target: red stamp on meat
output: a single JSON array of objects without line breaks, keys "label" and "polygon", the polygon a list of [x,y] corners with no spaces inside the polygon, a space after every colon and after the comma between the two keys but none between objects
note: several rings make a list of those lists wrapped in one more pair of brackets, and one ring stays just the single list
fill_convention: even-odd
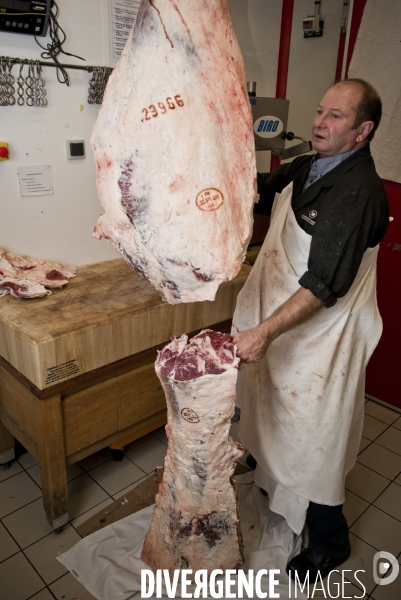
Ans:
[{"label": "red stamp on meat", "polygon": [[192,409],[188,408],[183,408],[181,412],[183,419],[190,423],[196,423],[200,422],[200,418],[198,416]]},{"label": "red stamp on meat", "polygon": [[221,207],[224,201],[223,195],[218,189],[214,188],[209,188],[202,191],[197,195],[196,202],[198,208],[204,211],[212,211],[216,210]]}]

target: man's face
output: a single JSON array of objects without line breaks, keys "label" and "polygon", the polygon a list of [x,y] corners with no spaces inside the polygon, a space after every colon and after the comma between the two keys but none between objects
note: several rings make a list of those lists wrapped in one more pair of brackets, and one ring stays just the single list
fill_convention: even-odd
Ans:
[{"label": "man's face", "polygon": [[349,151],[362,145],[366,140],[357,140],[360,136],[360,128],[352,129],[356,116],[355,109],[361,100],[362,92],[359,86],[339,84],[329,89],[319,104],[317,110],[312,127],[312,141],[313,147],[323,158],[340,154]]}]

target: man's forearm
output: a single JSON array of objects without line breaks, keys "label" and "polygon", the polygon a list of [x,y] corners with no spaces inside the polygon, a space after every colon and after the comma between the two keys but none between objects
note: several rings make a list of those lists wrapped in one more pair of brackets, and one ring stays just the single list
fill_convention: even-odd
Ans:
[{"label": "man's forearm", "polygon": [[269,345],[280,335],[305,321],[323,307],[322,302],[315,297],[310,291],[300,286],[300,289],[292,296],[267,319],[256,327],[250,330],[237,333],[233,340],[237,346],[237,355],[245,362],[258,362],[265,354]]},{"label": "man's forearm", "polygon": [[311,316],[317,312],[323,306],[322,302],[318,299],[306,288],[300,287],[301,288],[280,307],[274,312],[272,316],[260,325],[263,331],[273,340],[283,333],[307,320]]}]

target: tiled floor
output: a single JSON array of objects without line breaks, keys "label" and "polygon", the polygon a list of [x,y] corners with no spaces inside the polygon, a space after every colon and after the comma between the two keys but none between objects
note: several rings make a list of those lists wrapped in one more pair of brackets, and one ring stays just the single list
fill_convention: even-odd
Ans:
[{"label": "tiled floor", "polygon": [[[163,465],[167,442],[165,432],[161,430],[136,442],[125,454],[121,462],[112,461],[110,450],[105,449],[68,468],[70,521],[61,534],[55,535],[46,521],[42,506],[39,467],[29,454],[24,454],[7,470],[0,466],[0,600],[71,600],[75,599],[88,600],[93,598],[55,558],[81,539],[75,528],[94,514],[125,494],[159,466]],[[366,416],[358,463],[347,478],[344,510],[351,530],[352,552],[350,559],[340,569],[349,569],[350,574],[360,568],[371,574],[374,554],[379,550],[391,551],[401,562],[401,415],[370,400],[365,406]],[[393,584],[377,586],[370,574],[365,584],[368,598],[375,600],[399,600],[401,596],[401,574]],[[351,577],[342,597],[362,596],[358,582]],[[233,421],[231,434],[238,440],[238,423]]]}]

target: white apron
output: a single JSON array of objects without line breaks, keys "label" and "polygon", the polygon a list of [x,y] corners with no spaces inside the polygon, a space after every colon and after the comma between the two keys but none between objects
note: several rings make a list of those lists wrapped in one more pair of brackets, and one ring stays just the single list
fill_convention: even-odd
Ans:
[{"label": "white apron", "polygon": [[[258,462],[254,480],[269,492],[270,508],[285,517],[293,530],[298,533],[302,530],[309,501],[332,506],[344,503],[344,479],[356,462],[363,424],[365,367],[380,338],[382,326],[376,299],[376,271],[377,247],[366,249],[356,278],[348,293],[329,309],[323,308],[305,322],[278,337],[270,346],[262,361],[244,366],[238,374],[237,403],[241,408],[239,434],[242,442]],[[257,260],[238,298],[233,321],[233,332],[248,330],[261,323],[299,289],[299,279],[307,269],[311,237],[299,227],[291,206],[292,183],[276,198],[269,230]]]}]

